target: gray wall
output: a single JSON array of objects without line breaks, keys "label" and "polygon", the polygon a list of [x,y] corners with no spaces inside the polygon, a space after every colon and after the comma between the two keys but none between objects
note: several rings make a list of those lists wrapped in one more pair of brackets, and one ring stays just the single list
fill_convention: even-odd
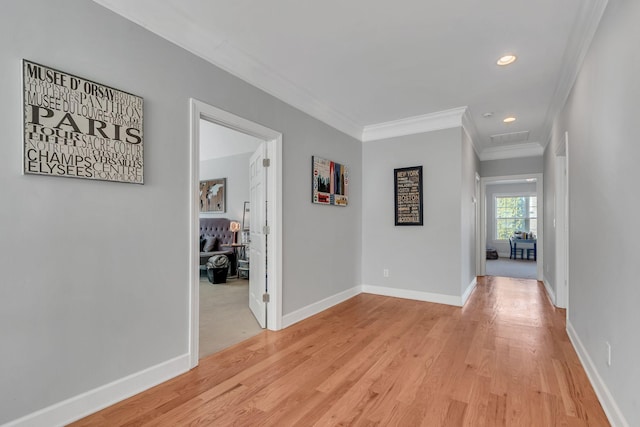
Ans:
[{"label": "gray wall", "polygon": [[[4,142],[0,146],[0,233],[2,237],[0,303],[0,419],[2,423],[140,371],[188,352],[189,238],[189,97],[193,97],[283,133],[284,193],[283,281],[285,314],[361,283],[359,260],[361,256],[361,143],[339,132],[89,1],[5,1],[0,19],[0,122]],[[21,62],[22,57],[142,96],[145,101],[145,186],[21,174]],[[347,209],[310,204],[310,160],[313,153],[342,162],[351,167],[350,198]]]},{"label": "gray wall", "polygon": [[[553,139],[545,155],[545,180],[549,179],[556,147],[561,143],[564,131],[569,131],[569,263],[569,320],[598,373],[629,425],[640,426],[640,368],[637,361],[640,351],[640,336],[636,330],[640,322],[638,274],[638,244],[634,214],[640,211],[640,194],[636,180],[640,155],[637,121],[640,111],[640,62],[637,55],[628,49],[640,45],[640,29],[638,22],[640,2],[628,0],[610,0],[599,28],[563,112],[556,120]],[[612,366],[607,366],[605,344],[608,340],[612,348]]]},{"label": "gray wall", "polygon": [[[433,293],[460,297],[461,245],[461,226],[460,222],[462,165],[461,158],[462,127],[420,134],[363,143],[363,162],[366,166],[363,175],[363,205],[362,228],[363,241],[362,284]],[[424,226],[394,226],[394,208],[393,169],[398,168],[423,165]],[[389,269],[389,278],[383,277],[383,268]]]},{"label": "gray wall", "polygon": [[536,183],[512,183],[510,184],[487,184],[486,189],[486,202],[487,210],[486,239],[487,245],[496,248],[501,256],[509,257],[510,251],[510,246],[508,241],[500,241],[494,239],[495,233],[495,215],[494,196],[502,194],[523,194],[536,195]]},{"label": "gray wall", "polygon": [[462,160],[461,175],[462,173],[461,186],[461,216],[460,220],[461,226],[461,291],[463,294],[467,289],[469,285],[476,277],[476,240],[477,236],[476,223],[476,206],[474,199],[478,202],[479,196],[475,194],[476,190],[476,181],[475,176],[479,171],[479,160],[477,155],[473,148],[472,142],[467,133],[463,130],[461,148]]},{"label": "gray wall", "polygon": [[200,180],[204,180],[222,178],[226,178],[226,213],[201,213],[200,217],[210,217],[227,218],[241,222],[243,212],[244,202],[249,200],[249,161],[252,153],[246,153],[237,155],[214,159],[205,160],[200,162]]},{"label": "gray wall", "polygon": [[508,159],[490,160],[480,162],[480,175],[483,177],[491,177],[542,173],[544,168],[543,156],[537,156],[535,157],[528,157]]},{"label": "gray wall", "polygon": [[[283,227],[284,231],[284,315],[360,284],[361,278],[359,261],[361,257],[362,172],[362,143],[336,131],[320,122],[308,118],[308,123],[300,123],[284,133],[285,159],[284,178],[284,193],[285,197]],[[311,155],[317,155],[346,165],[349,169],[349,199],[347,207],[311,204]]]}]

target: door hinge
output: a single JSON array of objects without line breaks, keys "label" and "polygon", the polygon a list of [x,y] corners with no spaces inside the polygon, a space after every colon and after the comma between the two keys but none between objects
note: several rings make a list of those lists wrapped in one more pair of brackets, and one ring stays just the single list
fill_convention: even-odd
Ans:
[{"label": "door hinge", "polygon": [[262,162],[263,163],[263,167],[269,167],[270,165],[270,159],[268,158],[264,158]]},{"label": "door hinge", "polygon": [[270,302],[270,295],[268,293],[264,293],[262,298],[263,302],[267,303]]},{"label": "door hinge", "polygon": [[263,228],[263,234],[267,235],[270,234],[270,227],[266,225]]}]

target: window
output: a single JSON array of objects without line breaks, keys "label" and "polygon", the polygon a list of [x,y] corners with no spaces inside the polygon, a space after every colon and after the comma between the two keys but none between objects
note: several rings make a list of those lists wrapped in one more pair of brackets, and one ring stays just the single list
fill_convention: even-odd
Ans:
[{"label": "window", "polygon": [[495,196],[495,240],[508,240],[511,235],[516,231],[521,231],[532,232],[537,235],[537,196],[523,196]]}]

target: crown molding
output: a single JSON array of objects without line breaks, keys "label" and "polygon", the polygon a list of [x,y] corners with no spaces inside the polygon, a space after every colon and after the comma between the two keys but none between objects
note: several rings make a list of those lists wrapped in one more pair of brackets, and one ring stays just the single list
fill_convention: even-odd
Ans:
[{"label": "crown molding", "polygon": [[553,123],[557,115],[561,112],[572,89],[576,79],[608,3],[608,0],[583,1],[580,11],[577,16],[563,55],[563,63],[557,84],[548,109],[546,113],[541,135],[543,134],[542,143],[545,147],[551,139]]},{"label": "crown molding", "polygon": [[362,138],[362,126],[348,116],[329,106],[316,98],[310,93],[289,81],[273,70],[225,42],[209,55],[201,57],[239,78],[252,85],[340,131],[358,140]]},{"label": "crown molding", "polygon": [[482,149],[480,145],[479,146],[480,137],[470,111],[470,108],[466,108],[466,109],[462,117],[462,126],[471,141],[473,148],[479,159]]},{"label": "crown molding", "polygon": [[[312,94],[288,80],[264,64],[233,46],[224,38],[197,27],[177,11],[170,21],[156,14],[153,7],[143,7],[147,3],[152,4],[153,0],[143,0],[122,4],[106,0],[93,0],[94,2],[135,23],[155,34],[209,62],[219,68],[336,129],[363,142],[433,131],[462,126],[469,136],[475,151],[482,160],[505,158],[505,151],[517,157],[536,155],[538,143],[520,144],[516,148],[504,147],[494,147],[482,149],[478,132],[467,107],[463,107],[371,125],[363,127],[354,119],[322,102]],[[554,119],[564,106],[609,0],[592,0],[584,2],[576,19],[566,48],[561,72],[543,126],[541,143],[543,147],[549,142]]]},{"label": "crown molding", "polygon": [[365,142],[432,131],[457,127],[462,127],[462,117],[467,109],[467,106],[457,108],[413,117],[366,126],[362,133],[362,141]]},{"label": "crown molding", "polygon": [[535,141],[531,143],[519,144],[515,145],[496,147],[489,147],[482,150],[479,156],[481,161],[492,160],[515,158],[523,157],[542,156],[544,152],[544,147]]},{"label": "crown molding", "polygon": [[193,25],[187,18],[176,12],[171,22],[153,14],[154,8],[145,8],[140,6],[139,2],[128,2],[124,7],[107,0],[93,0],[94,2],[139,25],[151,32],[186,50],[259,89],[327,124],[336,129],[359,140],[362,138],[362,126],[345,114],[324,103],[307,91],[301,88],[249,55],[234,47],[222,37],[214,36]]}]

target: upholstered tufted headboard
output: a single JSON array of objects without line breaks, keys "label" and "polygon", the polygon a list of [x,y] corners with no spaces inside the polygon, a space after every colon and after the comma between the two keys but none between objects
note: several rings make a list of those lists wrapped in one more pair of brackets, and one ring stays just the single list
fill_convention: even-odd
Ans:
[{"label": "upholstered tufted headboard", "polygon": [[209,235],[217,237],[220,244],[230,244],[234,243],[233,238],[233,233],[230,229],[230,220],[226,218],[200,218],[200,236]]}]

